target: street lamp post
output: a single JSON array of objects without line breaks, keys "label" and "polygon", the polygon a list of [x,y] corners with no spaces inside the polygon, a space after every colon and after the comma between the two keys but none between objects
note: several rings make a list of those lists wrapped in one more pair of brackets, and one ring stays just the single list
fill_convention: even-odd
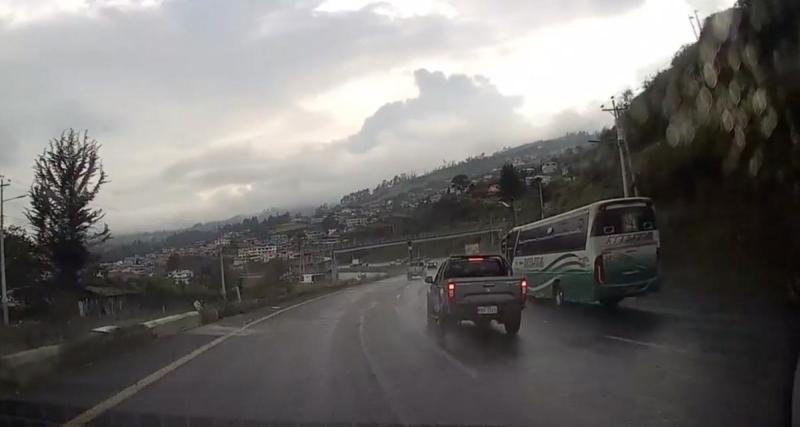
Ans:
[{"label": "street lamp post", "polygon": [[515,210],[513,199],[509,202],[501,201],[499,202],[502,206],[511,210],[512,212],[512,227],[516,227],[518,221],[516,209]]},{"label": "street lamp post", "polygon": [[538,186],[539,197],[540,207],[540,220],[544,220],[544,213],[543,196],[542,183],[542,179],[540,178],[536,178],[536,179]]}]

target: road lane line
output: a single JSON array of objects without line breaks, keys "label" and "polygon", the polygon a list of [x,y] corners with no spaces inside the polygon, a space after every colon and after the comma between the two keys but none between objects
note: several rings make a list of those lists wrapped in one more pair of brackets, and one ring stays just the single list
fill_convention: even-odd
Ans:
[{"label": "road lane line", "polygon": [[434,344],[429,342],[429,343],[434,349],[438,353],[443,357],[453,366],[457,367],[469,376],[474,379],[478,379],[478,372],[468,366],[463,362],[458,359],[446,350]]},{"label": "road lane line", "polygon": [[617,336],[605,335],[604,338],[621,342],[658,349],[672,351],[682,353],[686,353],[686,350],[672,347],[656,343],[635,340]]},{"label": "road lane line", "polygon": [[[474,379],[477,379],[479,375],[477,371],[465,364],[445,349],[430,341],[429,336],[419,329],[413,327],[408,330],[413,330],[414,332],[422,337],[422,342],[426,343],[433,351],[448,361],[449,364],[463,371],[468,376]],[[402,317],[402,315],[396,306],[392,307],[397,317]]]},{"label": "road lane line", "polygon": [[239,328],[204,345],[165,366],[80,414],[63,425],[68,427],[82,426],[92,421],[105,412],[113,408],[155,382],[209,350],[230,338],[253,326],[291,310],[316,301],[342,293],[342,291],[338,291],[312,298],[284,308],[252,321]]},{"label": "road lane line", "polygon": [[366,312],[374,308],[372,305],[363,313],[360,316],[358,324],[358,334],[361,351],[367,363],[369,371],[372,373],[381,391],[386,398],[391,409],[398,421],[399,425],[404,425],[408,424],[405,410],[404,410],[396,397],[392,394],[390,389],[387,384],[385,375],[378,367],[376,362],[367,349],[365,344],[364,333],[364,327]]}]

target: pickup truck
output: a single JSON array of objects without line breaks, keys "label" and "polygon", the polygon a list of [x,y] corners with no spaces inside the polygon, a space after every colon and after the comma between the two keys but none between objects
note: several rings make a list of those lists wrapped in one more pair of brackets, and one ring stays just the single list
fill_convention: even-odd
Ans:
[{"label": "pickup truck", "polygon": [[427,315],[429,324],[438,326],[443,330],[464,320],[474,321],[478,326],[486,326],[493,320],[503,324],[507,335],[517,335],[521,325],[521,312],[524,308],[527,295],[527,284],[524,279],[511,277],[511,267],[501,255],[466,255],[464,256],[451,256],[441,264],[434,277],[427,277],[426,281],[429,285],[427,295]]}]

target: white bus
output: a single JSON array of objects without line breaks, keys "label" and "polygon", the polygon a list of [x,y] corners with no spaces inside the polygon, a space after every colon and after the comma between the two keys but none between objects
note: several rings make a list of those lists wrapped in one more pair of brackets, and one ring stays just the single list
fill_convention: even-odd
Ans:
[{"label": "white bus", "polygon": [[512,264],[515,275],[527,278],[529,294],[536,298],[553,298],[558,306],[568,302],[592,303],[599,302],[605,305],[613,306],[626,297],[643,295],[660,289],[659,269],[660,243],[653,204],[650,199],[637,197],[601,201],[546,219],[512,229],[504,239],[504,253]]}]

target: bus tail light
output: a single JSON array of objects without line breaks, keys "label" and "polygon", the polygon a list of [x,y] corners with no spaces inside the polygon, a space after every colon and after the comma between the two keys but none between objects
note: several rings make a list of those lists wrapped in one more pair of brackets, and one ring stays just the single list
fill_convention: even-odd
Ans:
[{"label": "bus tail light", "polygon": [[527,298],[528,292],[528,286],[527,279],[523,278],[520,283],[521,293],[523,301]]},{"label": "bus tail light", "polygon": [[596,256],[594,269],[595,281],[599,284],[605,284],[605,270],[604,268],[603,255]]},{"label": "bus tail light", "polygon": [[453,300],[455,299],[455,295],[456,285],[454,282],[449,282],[447,285],[447,292],[448,300],[452,301]]}]

